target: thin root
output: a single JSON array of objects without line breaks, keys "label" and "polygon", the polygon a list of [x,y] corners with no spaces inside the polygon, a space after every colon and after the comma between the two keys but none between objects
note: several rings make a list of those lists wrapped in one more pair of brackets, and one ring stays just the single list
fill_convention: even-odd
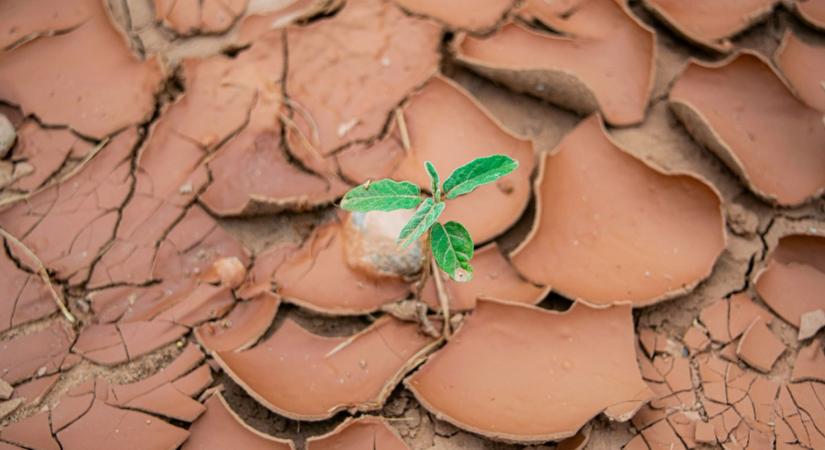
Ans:
[{"label": "thin root", "polygon": [[72,324],[76,323],[76,319],[67,308],[62,297],[55,288],[42,261],[34,254],[35,253],[19,240],[0,226],[0,234],[6,239],[10,241],[15,245],[22,249],[35,264],[37,267],[37,271],[41,278],[48,288],[56,304],[66,319]]},{"label": "thin root", "polygon": [[409,135],[404,114],[402,108],[396,108],[395,111],[396,121],[398,125],[403,147],[405,152],[409,152],[411,148],[410,138]]},{"label": "thin root", "polygon": [[449,300],[440,272],[434,260],[431,264],[432,271],[431,275],[434,278],[436,287],[437,294],[444,319],[443,330],[444,328],[443,334],[446,339],[449,339],[451,335],[450,316],[449,305]]}]

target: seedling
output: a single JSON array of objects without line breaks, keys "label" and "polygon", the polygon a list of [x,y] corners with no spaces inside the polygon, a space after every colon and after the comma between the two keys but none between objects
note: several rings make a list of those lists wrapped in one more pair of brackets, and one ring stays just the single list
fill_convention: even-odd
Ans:
[{"label": "seedling", "polygon": [[473,269],[470,263],[474,250],[474,243],[470,234],[460,222],[451,221],[443,224],[437,221],[445,209],[448,201],[470,193],[478,187],[492,182],[514,171],[519,163],[506,155],[497,154],[473,160],[457,169],[441,184],[438,172],[430,161],[424,163],[431,182],[429,195],[422,192],[418,185],[407,181],[396,181],[389,179],[369,181],[352,189],[344,195],[341,206],[345,210],[361,212],[378,211],[390,211],[402,209],[416,209],[411,219],[402,229],[398,237],[398,244],[404,248],[426,235],[425,250],[428,262],[431,254],[440,269],[455,281],[468,281],[472,279]]}]

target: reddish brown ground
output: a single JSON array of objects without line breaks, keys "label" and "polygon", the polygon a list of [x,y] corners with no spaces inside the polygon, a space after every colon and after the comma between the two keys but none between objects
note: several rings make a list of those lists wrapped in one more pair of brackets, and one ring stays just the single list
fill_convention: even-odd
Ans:
[{"label": "reddish brown ground", "polygon": [[[713,25],[715,35],[682,37],[673,30],[697,28],[695,14],[680,26],[650,12],[641,1],[576,9],[588,1],[501,1],[445,7],[432,1],[351,0],[347,2],[296,0],[274,14],[244,18],[266,1],[8,0],[0,6],[0,111],[18,132],[10,153],[0,152],[0,226],[36,254],[79,323],[72,325],[60,314],[31,254],[11,239],[0,252],[0,449],[144,448],[316,448],[457,449],[495,450],[568,448],[657,450],[686,448],[825,449],[825,364],[823,320],[825,266],[823,176],[822,74],[811,75],[825,64],[822,1],[756,2],[735,26]],[[522,331],[514,313],[476,316],[466,341],[444,350],[413,378],[406,378],[440,343],[389,317],[371,327],[385,303],[417,294],[436,311],[435,287],[371,279],[346,267],[334,200],[356,181],[421,169],[418,158],[434,160],[444,172],[467,159],[494,151],[526,158],[513,182],[489,187],[457,212],[496,244],[476,255],[481,275],[469,286],[446,285],[458,308],[471,315],[478,295],[526,304]],[[674,115],[672,89],[692,57],[707,67],[724,66],[725,55],[711,51],[751,50],[770,62],[777,51],[777,76],[760,66],[763,83],[709,83],[724,92],[701,100],[743,155],[770,146],[772,159],[745,162],[745,174],[686,108]],[[570,307],[564,294],[589,304],[632,303],[633,330],[593,331],[564,348],[564,354],[591,372],[554,379],[545,369],[555,338],[530,304],[557,311]],[[619,121],[606,111],[606,135],[623,153],[612,174],[565,180],[573,171],[548,152],[575,151],[564,136],[600,118],[580,116],[627,94],[634,117]],[[573,64],[530,65],[542,49],[496,55],[516,15],[539,34],[554,27],[572,38],[530,37],[561,46],[565,58],[587,51]],[[644,46],[603,32],[614,21],[643,35]],[[529,382],[574,404],[512,400],[535,393]],[[487,388],[506,397],[503,408],[471,406]],[[545,164],[559,177],[542,181],[544,197],[527,187]],[[578,194],[595,186],[596,207],[567,212],[556,205],[590,205]],[[456,44],[481,43],[496,44],[470,58]],[[578,83],[549,74],[558,67],[584,74]],[[583,255],[579,233],[603,232]],[[654,78],[649,83],[649,28],[655,37]],[[632,90],[613,79],[613,67],[636,84]],[[571,436],[586,421],[581,433],[560,445],[539,438]],[[461,383],[462,395],[444,393],[441,383]],[[616,352],[599,341],[626,337]],[[646,187],[618,188],[637,179],[654,180]],[[273,350],[295,360],[266,363]],[[768,109],[782,103],[782,128]],[[690,249],[667,257],[675,239]],[[785,203],[777,191],[791,187],[795,195]],[[511,255],[527,238],[537,246]],[[496,380],[466,373],[476,366]],[[604,404],[608,391],[625,405]],[[585,62],[607,58],[607,70]],[[609,383],[626,380],[625,395]],[[725,239],[718,233],[719,198]],[[543,417],[525,426],[522,421],[531,414]],[[615,191],[633,196],[614,201]],[[460,18],[461,8],[479,8]],[[478,148],[486,143],[514,148]]]}]

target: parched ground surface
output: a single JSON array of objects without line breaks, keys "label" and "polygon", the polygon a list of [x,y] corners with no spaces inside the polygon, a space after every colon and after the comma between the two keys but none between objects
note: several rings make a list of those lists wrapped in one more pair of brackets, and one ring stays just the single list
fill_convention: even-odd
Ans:
[{"label": "parched ground surface", "polygon": [[[649,0],[469,1],[11,0],[0,4],[0,115],[0,196],[0,449],[190,448],[533,449],[825,448],[825,10],[822,0],[725,2]],[[445,220],[462,220],[476,239],[476,278],[467,285],[445,280],[444,292],[416,278],[416,247],[404,258],[412,277],[371,277],[360,268],[383,243],[362,242],[361,234],[386,232],[383,224],[346,216],[333,205],[347,189],[372,178],[405,178],[428,188],[422,162],[432,160],[442,173],[488,153],[506,153],[521,163],[518,172],[453,203]],[[440,294],[452,304],[454,337],[440,337]],[[56,299],[66,302],[74,323],[56,307]],[[416,323],[429,313],[432,329]]]}]

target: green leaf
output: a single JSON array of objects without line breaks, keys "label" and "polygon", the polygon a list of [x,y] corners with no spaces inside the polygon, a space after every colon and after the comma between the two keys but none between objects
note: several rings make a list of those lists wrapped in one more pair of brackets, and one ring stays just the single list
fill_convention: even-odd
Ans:
[{"label": "green leaf", "polygon": [[470,192],[480,186],[494,181],[501,177],[510,173],[518,167],[518,162],[506,155],[497,154],[486,157],[476,159],[460,167],[453,172],[443,184],[443,192],[448,199],[453,199],[459,196]]},{"label": "green leaf", "polygon": [[422,236],[436,221],[443,211],[445,207],[445,203],[435,203],[432,198],[426,198],[421,204],[410,220],[401,231],[398,239],[398,243],[405,247],[409,246],[413,242]]},{"label": "green leaf", "polygon": [[417,207],[422,201],[420,189],[417,185],[406,181],[398,182],[388,179],[384,179],[374,182],[367,182],[352,189],[344,195],[340,206],[345,210],[362,212],[375,211],[391,211],[401,209],[411,209]]},{"label": "green leaf", "polygon": [[471,281],[473,269],[469,262],[473,256],[474,246],[471,236],[464,226],[457,222],[450,221],[443,225],[437,223],[432,226],[431,235],[431,247],[433,255],[439,267],[455,281]]},{"label": "green leaf", "polygon": [[440,183],[440,179],[438,174],[434,166],[430,161],[426,161],[425,166],[431,181],[431,189],[432,195],[436,202],[440,202],[441,198],[441,194],[439,185]]}]

